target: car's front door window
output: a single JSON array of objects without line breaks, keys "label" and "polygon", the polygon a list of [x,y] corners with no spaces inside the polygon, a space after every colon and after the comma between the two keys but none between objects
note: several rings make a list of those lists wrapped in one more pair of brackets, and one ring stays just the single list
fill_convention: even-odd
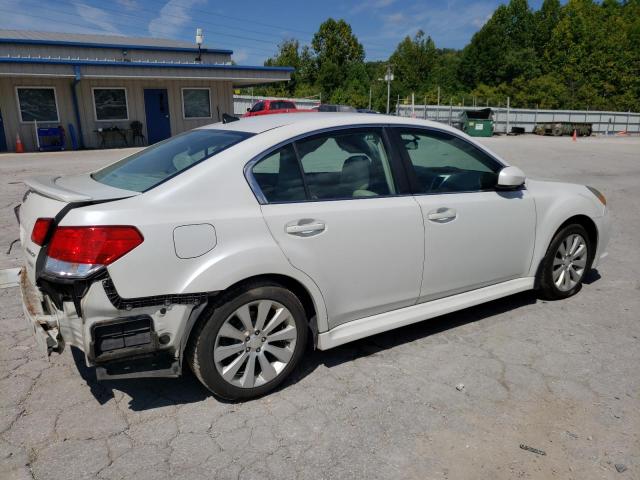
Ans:
[{"label": "car's front door window", "polygon": [[424,131],[402,130],[399,135],[414,171],[419,193],[444,193],[490,190],[495,187],[501,165],[479,149],[466,141],[454,135],[438,131]]}]

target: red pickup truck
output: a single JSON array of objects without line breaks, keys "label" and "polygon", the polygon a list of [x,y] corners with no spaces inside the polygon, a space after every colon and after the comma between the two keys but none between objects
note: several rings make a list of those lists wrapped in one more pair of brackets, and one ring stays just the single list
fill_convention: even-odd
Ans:
[{"label": "red pickup truck", "polygon": [[244,117],[272,114],[285,113],[291,113],[300,112],[292,101],[282,100],[262,100],[254,104],[252,108],[248,108]]}]

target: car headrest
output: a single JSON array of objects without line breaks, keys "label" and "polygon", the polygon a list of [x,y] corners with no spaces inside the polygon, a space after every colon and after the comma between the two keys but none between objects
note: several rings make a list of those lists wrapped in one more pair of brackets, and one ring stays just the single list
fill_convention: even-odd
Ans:
[{"label": "car headrest", "polygon": [[371,161],[366,155],[355,155],[346,159],[342,167],[341,184],[347,186],[353,190],[365,190],[369,187],[370,179]]}]

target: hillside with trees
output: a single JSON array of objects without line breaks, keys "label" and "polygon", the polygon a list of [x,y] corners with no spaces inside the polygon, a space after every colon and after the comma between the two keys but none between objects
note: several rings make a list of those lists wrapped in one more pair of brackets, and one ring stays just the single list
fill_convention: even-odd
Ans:
[{"label": "hillside with trees", "polygon": [[382,111],[386,108],[386,84],[381,81],[388,64],[392,65],[395,79],[392,85],[392,105],[398,95],[404,100],[414,93],[417,103],[436,103],[439,86],[442,103],[471,104],[474,100],[479,104],[502,105],[509,95],[512,107],[567,108],[601,110],[640,111],[640,0],[605,0],[599,3],[592,0],[570,0],[563,6],[559,0],[545,0],[539,10],[534,11],[525,0],[511,0],[508,4],[499,6],[485,24],[462,50],[438,48],[427,32],[420,31],[402,40],[387,61],[365,62],[365,50],[347,22],[330,18],[321,24],[310,45],[302,46],[297,39],[286,40],[280,44],[276,55],[266,61],[264,65],[287,65],[295,68],[291,83],[254,90],[256,94],[302,97],[321,94],[323,102],[350,104],[359,107],[367,107],[371,88],[373,108]]}]

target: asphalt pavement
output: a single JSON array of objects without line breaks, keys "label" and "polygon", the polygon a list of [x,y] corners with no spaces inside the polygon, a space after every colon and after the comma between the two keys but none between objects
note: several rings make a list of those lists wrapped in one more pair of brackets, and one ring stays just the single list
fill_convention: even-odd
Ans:
[{"label": "asphalt pavement", "polygon": [[[18,288],[0,288],[0,479],[236,479],[453,479],[476,478],[507,479],[640,479],[640,138],[545,138],[529,136],[482,139],[484,143],[532,177],[592,184],[607,196],[613,217],[613,234],[606,263],[590,274],[581,293],[565,301],[546,302],[527,292],[376,336],[324,352],[309,352],[300,368],[284,386],[267,397],[244,403],[226,403],[210,395],[189,372],[181,379],[156,379],[99,383],[81,355],[68,350],[48,360],[40,356],[23,317]],[[0,269],[20,266],[18,251],[3,253],[18,233],[12,208],[23,198],[22,178],[36,174],[59,174],[86,171],[122,157],[133,150],[0,155]]]}]

